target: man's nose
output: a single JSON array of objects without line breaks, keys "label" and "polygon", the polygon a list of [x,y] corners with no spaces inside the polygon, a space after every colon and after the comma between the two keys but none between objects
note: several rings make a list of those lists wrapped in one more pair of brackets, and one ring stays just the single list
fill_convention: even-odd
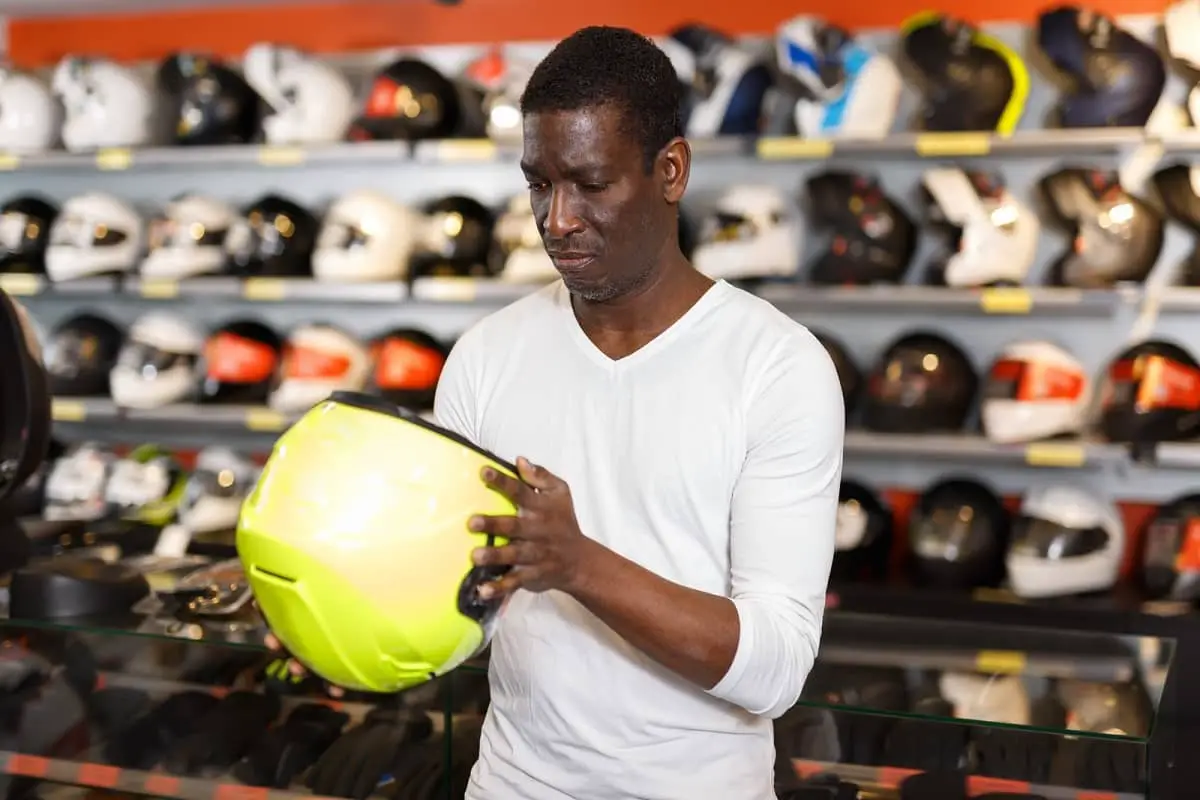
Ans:
[{"label": "man's nose", "polygon": [[573,203],[569,193],[563,190],[555,189],[552,193],[548,213],[545,224],[546,233],[551,239],[560,240],[582,229],[582,222],[573,208]]}]

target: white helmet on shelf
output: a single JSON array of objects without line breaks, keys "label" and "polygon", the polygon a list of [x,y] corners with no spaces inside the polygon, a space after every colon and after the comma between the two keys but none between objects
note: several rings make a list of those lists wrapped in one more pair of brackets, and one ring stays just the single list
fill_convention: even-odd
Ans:
[{"label": "white helmet on shelf", "polygon": [[315,280],[342,283],[392,281],[405,278],[419,231],[420,217],[413,210],[378,191],[360,190],[344,194],[330,208],[325,215],[312,260],[312,269]]},{"label": "white helmet on shelf", "polygon": [[295,414],[304,412],[336,391],[361,391],[369,377],[371,362],[367,348],[347,333],[329,325],[316,324],[300,326],[289,335],[284,352],[281,382],[268,399],[270,407],[280,413]]},{"label": "white helmet on shelf", "polygon": [[128,272],[134,268],[142,252],[145,236],[144,221],[135,209],[123,201],[107,193],[91,192],[68,199],[51,226],[50,241],[45,258],[46,272],[51,281],[60,282],[112,273]]},{"label": "white helmet on shelf", "polygon": [[66,110],[61,135],[66,149],[75,152],[104,148],[135,147],[150,144],[154,129],[154,99],[149,82],[132,70],[107,59],[68,56],[60,61],[53,74],[52,87]]},{"label": "white helmet on shelf", "polygon": [[750,185],[736,185],[727,190],[702,224],[698,244],[693,255],[693,263],[697,270],[714,279],[738,279],[794,276],[799,266],[804,226],[797,205],[785,192],[772,186]]},{"label": "white helmet on shelf", "polygon": [[196,366],[204,344],[203,334],[183,318],[163,312],[152,312],[136,320],[110,374],[111,399],[120,407],[138,409],[152,409],[185,401],[191,397],[196,387]]},{"label": "white helmet on shelf", "polygon": [[945,261],[943,276],[946,285],[953,287],[978,287],[996,283],[1023,284],[1035,260],[1040,224],[1035,213],[1020,201],[994,176],[965,171],[955,166],[928,170],[921,180],[933,201],[931,215],[935,221],[948,225],[959,232],[958,248]]},{"label": "white helmet on shelf", "polygon": [[1125,527],[1119,510],[1113,502],[1078,487],[1063,485],[1033,488],[1026,494],[1014,524],[1007,560],[1008,577],[1013,592],[1019,596],[1033,598],[1074,595],[1107,590],[1115,584],[1126,543]]},{"label": "white helmet on shelf", "polygon": [[170,202],[166,207],[164,216],[151,223],[149,234],[149,252],[141,264],[140,273],[143,278],[177,280],[222,272],[226,260],[225,237],[238,218],[237,212],[224,202],[200,195],[185,195]]},{"label": "white helmet on shelf", "polygon": [[351,125],[356,111],[354,95],[349,80],[333,67],[298,49],[267,43],[251,45],[243,57],[243,73],[246,81],[271,109],[261,124],[267,143],[275,145],[301,145],[341,142]]},{"label": "white helmet on shelf", "polygon": [[547,253],[538,229],[528,193],[522,193],[512,197],[506,209],[498,217],[493,233],[493,244],[494,258],[500,270],[499,275],[500,280],[507,283],[525,284],[548,283],[558,279],[559,275]]},{"label": "white helmet on shelf", "polygon": [[1092,381],[1079,360],[1060,347],[1049,342],[1033,340],[1013,343],[1006,346],[991,367],[985,386],[981,410],[982,430],[990,440],[1000,443],[1028,442],[1081,431],[1085,426],[1092,393]]},{"label": "white helmet on shelf", "polygon": [[34,76],[12,69],[0,68],[0,151],[17,154],[25,154],[42,152],[52,149],[56,143],[61,122],[61,110],[48,86]]}]

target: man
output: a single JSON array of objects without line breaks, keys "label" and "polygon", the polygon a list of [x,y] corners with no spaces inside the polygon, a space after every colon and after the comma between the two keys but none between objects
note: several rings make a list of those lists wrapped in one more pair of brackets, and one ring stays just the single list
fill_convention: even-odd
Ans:
[{"label": "man", "polygon": [[678,79],[667,56],[649,40],[629,30],[592,26],[562,41],[536,68],[523,95],[524,145],[522,164],[539,230],[562,280],[482,320],[460,338],[443,369],[434,409],[440,424],[517,465],[523,481],[489,473],[480,478],[515,501],[519,516],[469,518],[471,530],[500,534],[511,543],[475,551],[477,564],[514,568],[479,591],[506,602],[491,644],[489,709],[467,800],[767,800],[774,798],[772,720],[794,705],[816,656],[833,551],[844,433],[843,397],[832,361],[812,334],[764,301],[695,271],[678,247],[678,206],[687,186],[692,156],[682,133]]},{"label": "man", "polygon": [[524,149],[521,164],[542,238],[562,280],[482,320],[460,338],[445,366],[436,398],[439,423],[518,465],[523,482],[488,473],[482,479],[516,501],[518,517],[470,518],[471,530],[503,535],[510,545],[476,551],[477,564],[515,567],[481,592],[507,601],[490,648],[491,701],[468,800],[672,800],[685,797],[755,800],[773,798],[772,720],[795,703],[816,655],[832,553],[842,459],[844,403],[832,361],[810,332],[762,300],[694,271],[678,246],[678,206],[690,179],[691,153],[681,131],[679,83],[668,57],[649,40],[625,29],[592,26],[562,41],[536,68],[523,95]]}]

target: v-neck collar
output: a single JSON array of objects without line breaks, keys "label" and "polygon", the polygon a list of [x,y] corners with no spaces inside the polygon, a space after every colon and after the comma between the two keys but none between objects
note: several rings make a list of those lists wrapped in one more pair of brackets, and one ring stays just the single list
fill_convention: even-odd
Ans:
[{"label": "v-neck collar", "polygon": [[589,359],[610,372],[628,369],[652,357],[688,330],[702,318],[708,309],[715,306],[727,293],[729,286],[723,279],[714,282],[696,302],[671,325],[636,351],[620,359],[613,359],[599,349],[582,328],[574,312],[569,291],[560,280],[555,296],[555,301],[570,334]]}]

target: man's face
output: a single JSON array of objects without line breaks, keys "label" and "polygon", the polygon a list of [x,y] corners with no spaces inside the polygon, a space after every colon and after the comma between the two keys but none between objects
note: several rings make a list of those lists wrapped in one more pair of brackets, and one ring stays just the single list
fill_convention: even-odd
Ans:
[{"label": "man's face", "polygon": [[590,302],[603,302],[627,295],[644,286],[652,275],[675,220],[665,197],[657,163],[647,174],[641,146],[621,128],[621,112],[615,107],[602,106],[571,111],[525,115],[522,167],[530,187],[531,202],[537,226],[550,257],[568,289],[577,296]]}]

